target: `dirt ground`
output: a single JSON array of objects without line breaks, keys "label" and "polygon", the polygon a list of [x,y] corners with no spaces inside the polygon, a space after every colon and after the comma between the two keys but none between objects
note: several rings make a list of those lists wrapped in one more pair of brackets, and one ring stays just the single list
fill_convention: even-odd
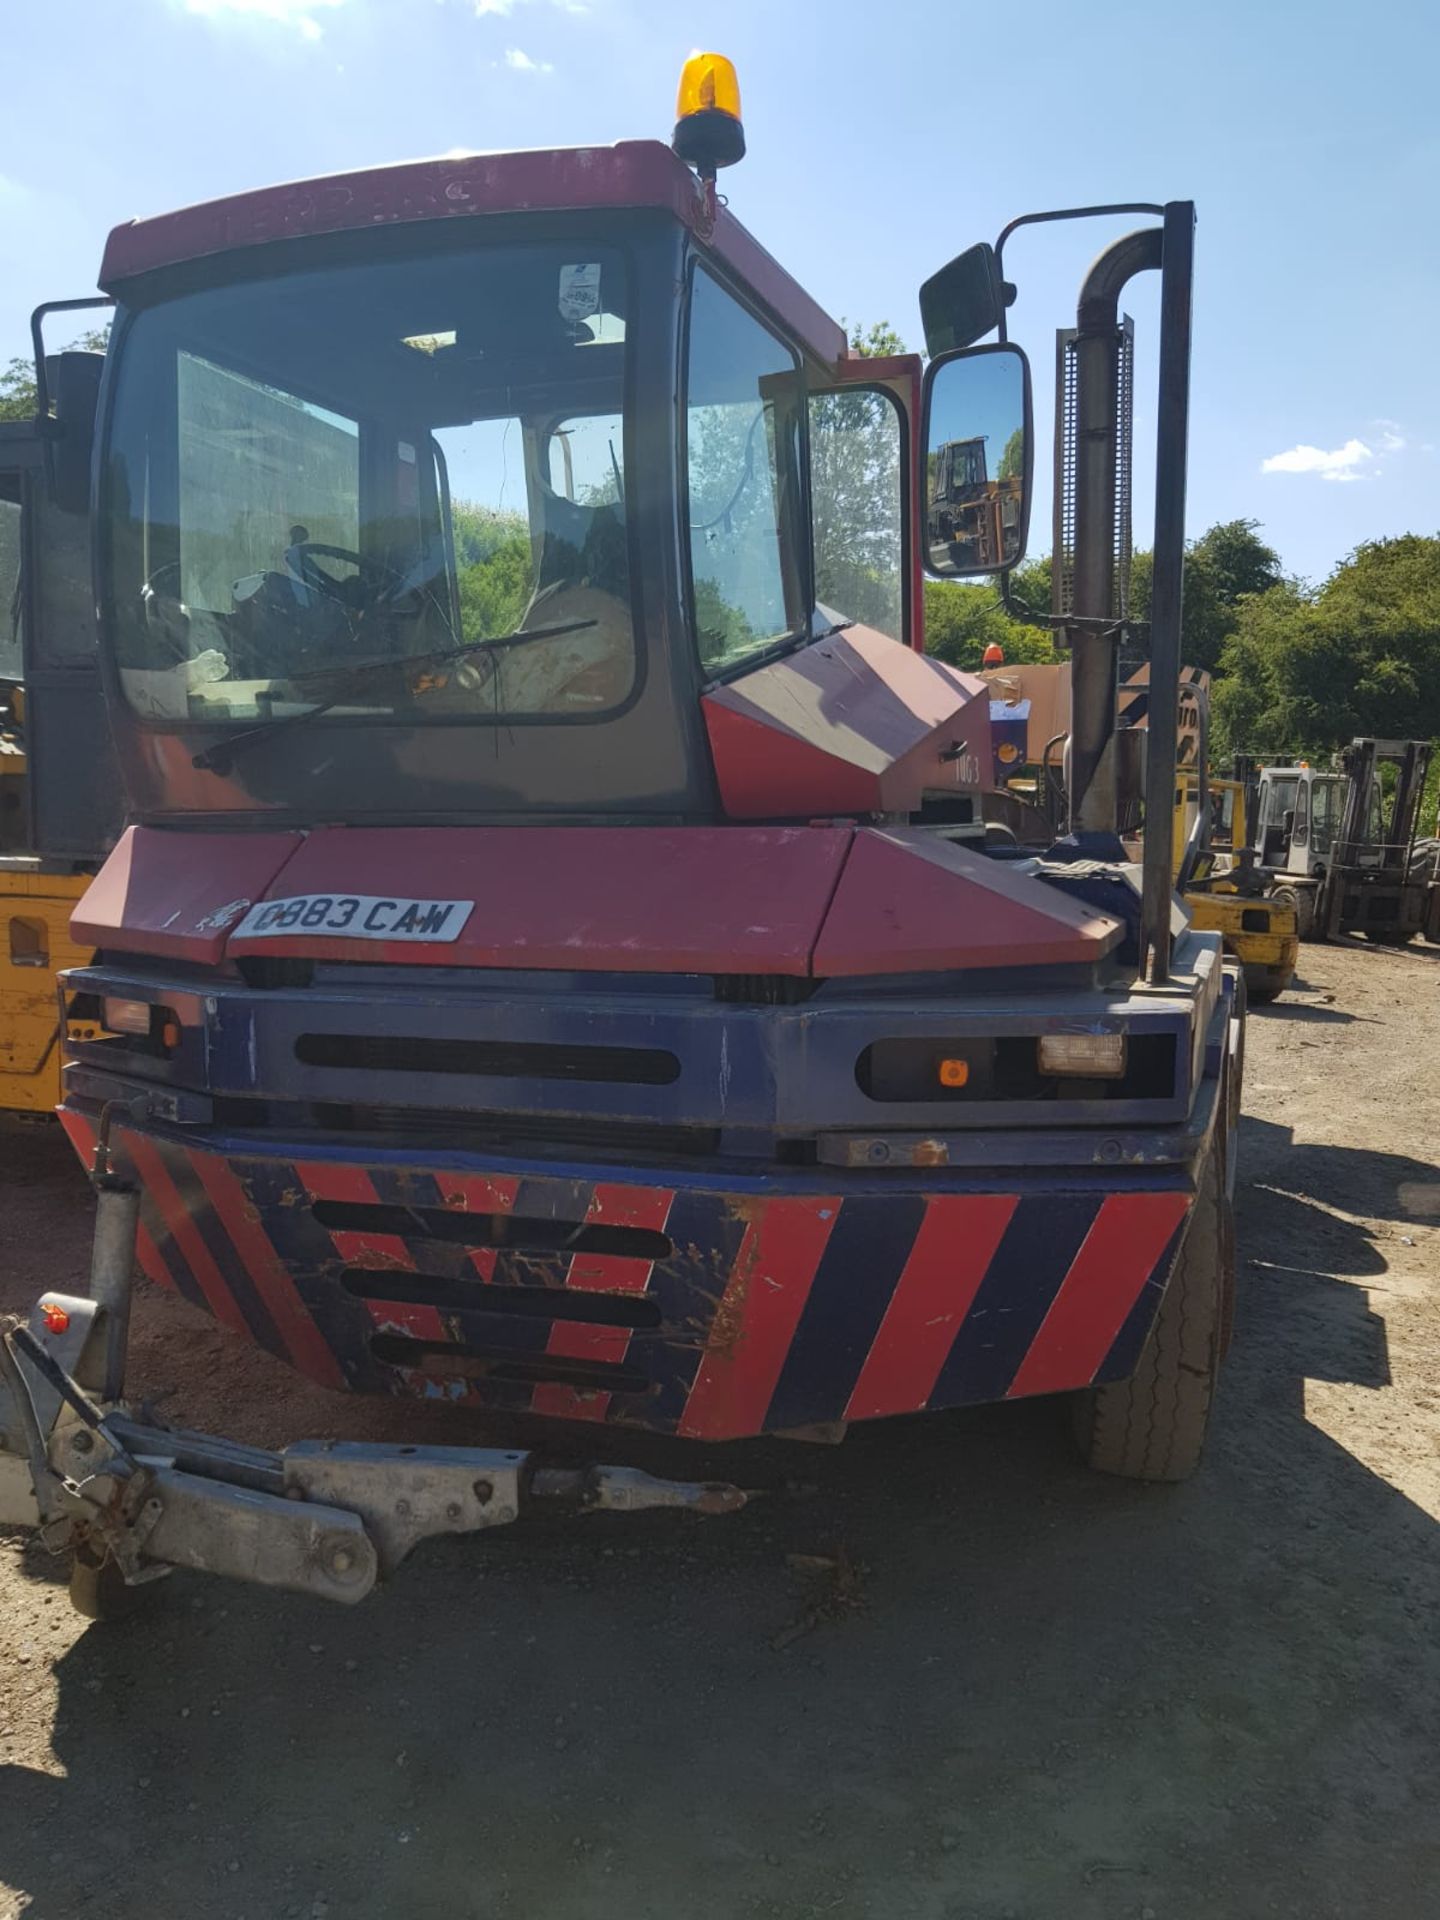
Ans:
[{"label": "dirt ground", "polygon": [[[1302,990],[1251,1019],[1239,1211],[1242,1296],[1208,1463],[1188,1487],[1144,1489],[1087,1475],[1068,1453],[1060,1409],[1049,1402],[856,1430],[838,1450],[768,1443],[706,1456],[651,1440],[607,1449],[662,1472],[719,1471],[776,1492],[726,1521],[669,1515],[532,1522],[480,1539],[430,1543],[385,1590],[355,1612],[174,1576],[138,1622],[89,1628],[69,1611],[60,1570],[32,1545],[0,1538],[0,1916],[48,1920],[371,1920],[691,1920],[892,1920],[1177,1920],[1283,1915],[1319,1920],[1440,1915],[1440,1096],[1440,952],[1306,949]],[[137,1303],[136,1384],[179,1389],[166,1411],[265,1441],[321,1432],[511,1440],[537,1432],[311,1390],[177,1302],[148,1290]],[[0,1131],[0,1304],[83,1280],[88,1192],[57,1134],[32,1127]],[[792,1555],[838,1561],[839,1573],[793,1565]]]}]

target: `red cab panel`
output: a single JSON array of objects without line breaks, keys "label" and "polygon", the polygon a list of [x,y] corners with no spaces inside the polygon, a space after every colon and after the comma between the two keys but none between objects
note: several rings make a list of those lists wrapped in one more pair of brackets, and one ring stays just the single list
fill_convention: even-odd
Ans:
[{"label": "red cab panel", "polygon": [[304,842],[302,832],[227,834],[174,831],[132,825],[127,829],[71,916],[71,932],[76,942],[102,949],[173,958],[214,966],[224,958],[226,936]]},{"label": "red cab panel", "polygon": [[926,793],[992,785],[988,690],[977,677],[908,649],[871,629],[857,626],[741,677],[705,695],[703,703],[722,807],[734,819],[914,811]]},{"label": "red cab panel", "polygon": [[814,971],[818,977],[922,971],[1094,963],[1115,945],[1123,933],[1118,921],[1004,865],[918,829],[859,829],[815,950]]},{"label": "red cab panel", "polygon": [[448,940],[388,939],[362,926],[396,921],[394,913],[352,915],[358,933],[335,934],[312,925],[268,934],[237,933],[226,948],[230,958],[253,954],[430,965],[598,971],[807,974],[820,928],[851,842],[850,828],[530,827],[328,828],[313,832],[266,897],[460,904],[449,924],[459,930]]}]

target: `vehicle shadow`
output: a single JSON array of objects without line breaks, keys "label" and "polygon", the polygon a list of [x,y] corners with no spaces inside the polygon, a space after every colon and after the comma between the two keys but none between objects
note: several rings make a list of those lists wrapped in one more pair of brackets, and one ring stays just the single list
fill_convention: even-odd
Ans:
[{"label": "vehicle shadow", "polygon": [[1357,1015],[1347,1010],[1315,1002],[1288,1000],[1283,997],[1272,1002],[1251,1004],[1248,1009],[1248,1016],[1261,1020],[1315,1024],[1351,1024],[1357,1022],[1367,1022],[1367,1016]]},{"label": "vehicle shadow", "polygon": [[0,1767],[0,1879],[28,1898],[27,1920],[370,1916],[487,1915],[552,1920],[918,1915],[920,1920],[1111,1920],[1121,1915],[1426,1917],[1434,1912],[1440,1534],[1430,1517],[1341,1443],[1342,1408],[1389,1378],[1384,1324],[1354,1277],[1386,1273],[1381,1243],[1320,1208],[1396,1221],[1436,1170],[1395,1155],[1293,1146],[1286,1129],[1245,1120],[1239,1319],[1208,1461],[1186,1487],[1141,1487],[1089,1474],[1066,1453],[1060,1406],[1046,1402],[858,1428],[839,1450],[763,1444],[706,1454],[639,1439],[620,1448],[657,1472],[718,1472],[773,1491],[732,1520],[700,1522],[665,1514],[532,1523],[479,1540],[434,1543],[354,1612],[174,1577],[134,1623],[88,1630],[60,1661],[52,1772]]}]

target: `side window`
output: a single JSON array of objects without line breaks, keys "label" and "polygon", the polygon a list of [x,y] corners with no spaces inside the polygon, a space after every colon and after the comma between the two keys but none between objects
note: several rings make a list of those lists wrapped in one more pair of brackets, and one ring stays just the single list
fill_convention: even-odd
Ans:
[{"label": "side window", "polygon": [[724,671],[807,625],[800,586],[802,559],[795,509],[800,438],[798,404],[802,387],[797,359],[788,348],[739,305],[701,266],[696,267],[692,289],[687,381],[688,510],[696,629],[702,662],[711,671]]},{"label": "side window", "polygon": [[898,404],[883,388],[860,388],[811,395],[809,406],[811,485],[816,601],[826,614],[857,621],[900,641],[904,636],[904,566],[902,483],[904,425]]},{"label": "side window", "polygon": [[1367,839],[1372,846],[1382,847],[1386,844],[1387,834],[1386,811],[1379,780],[1372,782]]},{"label": "side window", "polygon": [[1283,825],[1285,814],[1295,808],[1297,782],[1293,778],[1274,780],[1268,787],[1266,825],[1278,827]]},{"label": "side window", "polygon": [[623,421],[617,413],[601,416],[575,416],[562,421],[550,430],[548,445],[548,478],[551,491],[566,500],[591,509],[624,505],[624,448]]},{"label": "side window", "polygon": [[22,509],[17,498],[10,498],[11,491],[18,493],[18,476],[0,475],[0,679],[19,681],[23,676],[20,581]]},{"label": "side window", "polygon": [[1294,825],[1292,837],[1297,844],[1304,844],[1308,841],[1309,831],[1309,797],[1310,789],[1308,783],[1300,782],[1296,793]]}]

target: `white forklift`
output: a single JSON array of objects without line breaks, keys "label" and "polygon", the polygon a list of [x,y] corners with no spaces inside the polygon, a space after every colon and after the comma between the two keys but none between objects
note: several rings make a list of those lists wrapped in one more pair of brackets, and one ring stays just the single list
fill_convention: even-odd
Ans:
[{"label": "white forklift", "polygon": [[[1304,762],[1266,767],[1260,772],[1257,841],[1260,865],[1275,875],[1277,896],[1294,901],[1300,939],[1323,940],[1342,933],[1363,933],[1375,944],[1402,946],[1423,931],[1430,940],[1440,938],[1440,888],[1416,866],[1416,830],[1430,753],[1429,742],[1357,737],[1341,752],[1333,769],[1317,769]],[[1388,802],[1379,770],[1388,764],[1396,769]]]}]

